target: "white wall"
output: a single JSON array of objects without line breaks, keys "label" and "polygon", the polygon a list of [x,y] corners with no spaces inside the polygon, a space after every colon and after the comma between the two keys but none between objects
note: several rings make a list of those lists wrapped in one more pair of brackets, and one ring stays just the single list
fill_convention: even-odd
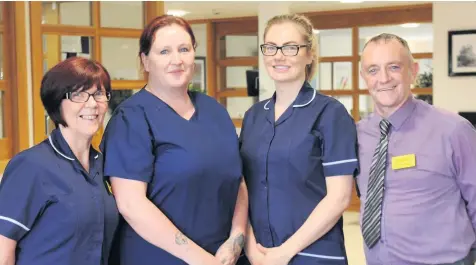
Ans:
[{"label": "white wall", "polygon": [[454,112],[463,111],[476,111],[476,77],[448,77],[448,31],[455,30],[476,29],[476,3],[472,2],[451,2],[433,2],[434,42],[434,47],[433,64],[434,68],[433,103],[435,105]]}]

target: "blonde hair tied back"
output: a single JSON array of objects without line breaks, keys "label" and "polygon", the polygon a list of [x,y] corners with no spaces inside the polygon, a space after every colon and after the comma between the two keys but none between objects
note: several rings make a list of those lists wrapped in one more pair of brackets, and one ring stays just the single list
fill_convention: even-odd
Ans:
[{"label": "blonde hair tied back", "polygon": [[317,69],[318,60],[318,56],[317,39],[313,31],[313,26],[310,20],[306,17],[302,15],[296,14],[285,14],[283,15],[279,15],[272,18],[267,22],[264,32],[263,39],[264,40],[268,31],[270,27],[277,24],[281,24],[286,22],[290,22],[301,27],[303,31],[302,30],[304,40],[309,44],[308,52],[310,52],[312,56],[312,63],[306,66],[305,72],[306,76],[306,81],[311,81]]}]

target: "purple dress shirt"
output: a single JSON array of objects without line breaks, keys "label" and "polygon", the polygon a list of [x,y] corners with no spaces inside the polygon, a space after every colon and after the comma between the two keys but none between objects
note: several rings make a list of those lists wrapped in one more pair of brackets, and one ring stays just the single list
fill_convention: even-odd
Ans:
[{"label": "purple dress shirt", "polygon": [[[438,264],[455,262],[466,257],[475,241],[476,215],[476,130],[468,121],[457,115],[436,108],[423,101],[410,97],[403,106],[388,118],[391,124],[382,212],[381,239],[370,251],[364,242],[364,248],[368,265],[387,264],[395,265]],[[365,206],[371,161],[380,136],[379,123],[382,117],[375,113],[357,123],[359,147],[360,174],[356,178],[361,197],[361,220]],[[414,154],[416,159],[416,166],[402,169],[392,169],[392,157]]]}]

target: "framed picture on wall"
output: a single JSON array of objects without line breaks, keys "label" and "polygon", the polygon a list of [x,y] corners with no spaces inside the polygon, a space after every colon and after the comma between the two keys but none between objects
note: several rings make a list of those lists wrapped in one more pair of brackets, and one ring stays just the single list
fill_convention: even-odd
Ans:
[{"label": "framed picture on wall", "polygon": [[448,51],[449,55],[448,59],[449,71],[449,76],[476,76],[476,29],[474,30],[466,30],[448,31]]},{"label": "framed picture on wall", "polygon": [[204,57],[197,57],[199,56],[195,57],[195,69],[193,77],[191,82],[189,85],[189,90],[191,91],[195,91],[200,92],[205,94],[207,93],[206,84],[206,58]]}]

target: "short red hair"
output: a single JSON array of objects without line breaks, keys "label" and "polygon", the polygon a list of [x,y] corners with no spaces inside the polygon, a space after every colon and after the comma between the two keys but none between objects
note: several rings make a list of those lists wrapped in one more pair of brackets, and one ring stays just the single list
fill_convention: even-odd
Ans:
[{"label": "short red hair", "polygon": [[193,32],[189,23],[185,20],[183,18],[169,15],[163,15],[156,18],[149,23],[144,29],[141,35],[140,40],[140,45],[139,58],[143,52],[146,55],[148,55],[150,51],[152,45],[155,39],[155,33],[161,28],[175,24],[180,26],[190,35],[192,43],[194,50],[196,47],[196,40]]}]

